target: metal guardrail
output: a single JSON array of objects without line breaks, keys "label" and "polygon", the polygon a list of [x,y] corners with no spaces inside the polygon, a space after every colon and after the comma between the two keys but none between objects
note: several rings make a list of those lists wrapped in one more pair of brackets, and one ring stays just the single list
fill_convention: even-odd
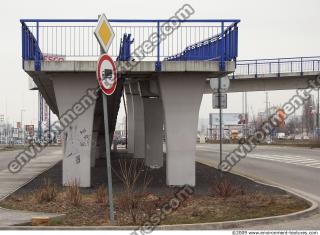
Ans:
[{"label": "metal guardrail", "polygon": [[253,75],[257,78],[259,78],[259,75],[266,74],[275,74],[279,76],[284,73],[300,73],[302,76],[304,72],[320,72],[320,56],[313,57],[301,57],[285,58],[269,59],[247,60],[241,60],[237,61],[237,66],[232,78],[234,78],[238,75],[244,75],[242,76],[248,75],[252,76]]},{"label": "metal guardrail", "polygon": [[[168,57],[182,52],[189,46],[223,34],[230,31],[230,26],[234,25],[240,22],[239,20],[233,20],[229,19],[221,20],[184,20],[179,22],[180,26],[174,29],[172,33],[167,32],[169,20],[149,20],[111,19],[109,21],[112,26],[115,33],[115,36],[108,53],[114,58],[117,58],[121,45],[121,39],[124,34],[130,35],[134,40],[132,44],[132,55],[133,59],[143,56],[145,60],[149,60],[159,62]],[[22,56],[24,60],[35,60],[38,65],[37,70],[41,70],[41,60],[96,60],[100,53],[100,48],[93,34],[98,19],[71,19],[67,20],[61,19],[20,19],[22,26]],[[148,41],[151,35],[156,35],[155,42],[156,46],[151,50],[142,50],[143,42]],[[226,41],[222,46],[223,51],[229,45]]]}]

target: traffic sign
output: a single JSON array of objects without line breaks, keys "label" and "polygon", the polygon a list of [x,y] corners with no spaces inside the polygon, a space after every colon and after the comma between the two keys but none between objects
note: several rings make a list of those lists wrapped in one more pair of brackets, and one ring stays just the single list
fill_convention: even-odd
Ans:
[{"label": "traffic sign", "polygon": [[[215,109],[226,109],[227,107],[227,94],[225,93],[216,93],[212,94],[212,108]],[[221,102],[221,106],[220,108],[219,98],[220,96]]]},{"label": "traffic sign", "polygon": [[95,35],[101,47],[106,54],[112,42],[115,35],[113,30],[104,13],[99,18],[98,24],[94,32]]},{"label": "traffic sign", "polygon": [[[213,91],[213,92],[225,92],[229,89],[230,83],[230,81],[228,77],[226,75],[225,77],[217,78],[211,78],[210,81],[210,86]],[[219,90],[219,79],[221,79],[220,87],[220,91]]]},{"label": "traffic sign", "polygon": [[107,95],[112,95],[116,88],[117,84],[117,76],[116,67],[114,62],[110,56],[106,54],[102,54],[98,60],[97,65],[97,69],[96,73],[99,85],[103,93]]}]

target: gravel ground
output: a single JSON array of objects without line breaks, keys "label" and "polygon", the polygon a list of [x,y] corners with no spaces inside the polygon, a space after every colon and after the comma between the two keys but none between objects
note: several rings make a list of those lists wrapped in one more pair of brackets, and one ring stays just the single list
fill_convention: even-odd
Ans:
[{"label": "gravel ground", "polygon": [[[213,186],[220,178],[220,172],[216,169],[200,163],[196,163],[196,180],[195,195],[206,195],[211,194]],[[47,178],[54,182],[60,189],[62,186],[62,162],[60,162],[46,172],[40,175],[32,181],[14,193],[14,196],[32,192],[40,187]],[[229,173],[224,173],[223,177],[229,180],[232,184],[242,188],[249,192],[261,192],[271,194],[275,194],[284,195],[286,192],[277,188],[263,185],[243,177]],[[149,175],[151,176],[152,180],[148,188],[148,192],[159,195],[163,195],[178,190],[174,187],[168,187],[166,184],[166,168],[164,167],[158,169],[149,169]],[[93,193],[99,186],[103,184],[107,185],[106,163],[104,159],[99,159],[96,163],[96,167],[92,169],[92,188],[81,188],[82,193]],[[112,153],[112,166],[115,171],[119,172],[119,159],[129,159],[133,156],[119,152],[121,153]],[[123,191],[123,184],[113,171],[113,184],[115,195]]]}]

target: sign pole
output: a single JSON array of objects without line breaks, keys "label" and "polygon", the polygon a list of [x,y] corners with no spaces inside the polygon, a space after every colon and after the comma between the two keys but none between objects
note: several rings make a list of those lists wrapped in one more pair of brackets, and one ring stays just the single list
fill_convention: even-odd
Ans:
[{"label": "sign pole", "polygon": [[110,148],[109,131],[108,115],[107,104],[107,95],[103,94],[102,93],[103,99],[103,103],[104,119],[105,133],[106,153],[107,170],[108,186],[109,207],[109,213],[110,219],[112,224],[114,224],[114,211],[113,198],[112,179],[110,152]]},{"label": "sign pole", "polygon": [[[109,207],[109,211],[111,224],[114,224],[114,206],[113,201],[112,178],[112,174],[110,150],[109,124],[108,119],[108,111],[107,96],[112,95],[116,88],[117,84],[117,78],[116,67],[113,60],[110,56],[106,54],[102,54],[99,59],[97,63],[97,78],[102,92],[103,100],[104,123],[105,131],[106,155],[108,186]],[[94,32],[99,44],[100,44],[101,52],[107,53],[110,46],[115,35],[113,30],[104,13],[99,16],[98,24]]]},{"label": "sign pole", "polygon": [[[220,159],[219,164],[221,167],[222,161],[222,132],[223,130],[222,125],[222,110],[221,89],[221,77],[219,77],[219,82],[218,95],[219,101],[218,99],[219,105],[219,114],[220,130]],[[220,170],[222,173],[221,169]]]}]

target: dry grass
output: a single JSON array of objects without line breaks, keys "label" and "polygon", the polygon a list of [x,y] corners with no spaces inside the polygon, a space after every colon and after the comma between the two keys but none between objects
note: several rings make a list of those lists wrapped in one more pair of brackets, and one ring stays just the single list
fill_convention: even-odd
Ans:
[{"label": "dry grass", "polygon": [[68,202],[72,205],[77,207],[81,205],[82,198],[82,194],[81,194],[79,186],[79,182],[78,180],[74,180],[68,184],[68,186],[66,190],[66,198]]},{"label": "dry grass", "polygon": [[[209,222],[213,222],[254,218],[286,214],[306,209],[310,206],[304,201],[291,195],[268,194],[260,192],[253,192],[243,195],[239,195],[227,198],[207,196],[194,196],[171,214],[160,224],[168,224]],[[34,203],[33,194],[15,196],[11,196],[0,202],[0,206],[5,208],[43,212],[53,212],[66,214],[66,218],[58,225],[71,226],[76,226],[89,225],[93,226],[108,225],[108,210],[107,206],[96,202],[96,191],[89,194],[83,194],[80,207],[75,207],[66,200],[65,192],[60,192],[54,201],[43,203]],[[136,220],[136,225],[140,225],[141,223],[149,220],[151,214],[158,212],[162,205],[170,200],[175,195],[171,194],[161,196],[152,194],[147,194],[138,199],[138,205],[133,202],[129,204],[136,206],[132,209],[137,211]],[[117,212],[116,217],[118,225],[133,225],[132,216],[127,210],[126,193],[121,196],[117,195],[115,201]],[[140,207],[141,211],[136,210]]]},{"label": "dry grass", "polygon": [[145,215],[150,213],[152,206],[148,205],[144,201],[145,196],[147,195],[146,190],[151,181],[151,177],[148,173],[148,170],[145,166],[143,161],[138,161],[136,158],[131,160],[119,160],[120,172],[114,171],[118,178],[122,181],[124,188],[124,193],[119,196],[117,201],[117,205],[119,212],[118,218],[124,217],[126,219],[120,221],[121,224],[126,223],[133,224],[137,224]]},{"label": "dry grass", "polygon": [[107,204],[107,189],[105,185],[101,185],[97,190],[95,195],[96,197],[96,202],[99,203],[103,204]]},{"label": "dry grass", "polygon": [[34,198],[36,202],[41,203],[50,202],[54,200],[57,196],[58,194],[56,185],[52,183],[49,179],[44,179],[43,187],[42,185],[34,194]]},{"label": "dry grass", "polygon": [[274,201],[271,195],[262,193],[260,192],[256,192],[258,193],[252,193],[245,195],[241,196],[243,197],[238,197],[240,205],[243,207],[251,208],[258,207],[263,207],[270,206]]}]

